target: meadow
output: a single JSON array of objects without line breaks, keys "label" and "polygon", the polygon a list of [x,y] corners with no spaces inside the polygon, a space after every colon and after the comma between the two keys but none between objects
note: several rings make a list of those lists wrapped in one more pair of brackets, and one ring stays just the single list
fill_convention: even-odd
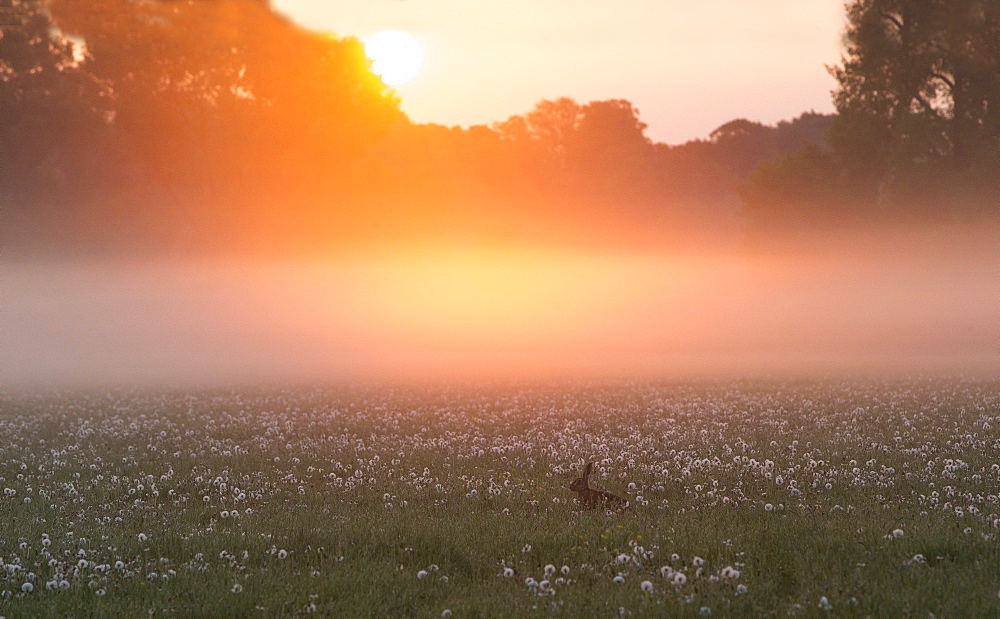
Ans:
[{"label": "meadow", "polygon": [[[286,616],[290,615],[454,617],[477,616],[1000,616],[1000,384],[994,381],[899,381],[675,382],[670,383],[318,388],[285,390],[7,394],[0,397],[0,616]],[[589,460],[596,462],[592,485],[626,496],[631,507],[622,514],[579,511],[567,486]]]}]

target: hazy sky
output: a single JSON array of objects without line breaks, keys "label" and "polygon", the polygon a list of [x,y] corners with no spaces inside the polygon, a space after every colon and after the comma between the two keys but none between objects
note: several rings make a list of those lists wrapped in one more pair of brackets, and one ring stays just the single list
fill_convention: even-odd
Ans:
[{"label": "hazy sky", "polygon": [[675,144],[707,134],[721,124],[738,116],[770,123],[810,110],[831,112],[830,92],[835,84],[823,67],[839,61],[844,0],[619,0],[615,2],[581,0],[271,0],[274,7],[310,29],[365,38],[383,29],[409,31],[425,49],[425,65],[414,82],[398,87],[404,109],[414,121],[464,125],[493,122],[530,110],[539,99],[569,96],[582,101],[626,97],[638,107],[652,139]]}]

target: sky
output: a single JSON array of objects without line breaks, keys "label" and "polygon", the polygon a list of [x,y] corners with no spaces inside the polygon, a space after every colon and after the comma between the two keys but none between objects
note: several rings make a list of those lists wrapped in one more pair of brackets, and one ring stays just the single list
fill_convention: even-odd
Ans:
[{"label": "sky", "polygon": [[842,48],[843,0],[619,0],[615,2],[579,0],[272,0],[272,7],[308,29],[364,39],[380,31],[394,28],[414,35],[425,51],[424,67],[414,81],[397,87],[403,109],[414,122],[465,126],[495,122],[529,111],[539,100],[567,96],[583,102],[624,97],[636,105],[652,140],[674,144],[707,136],[713,129],[737,117],[773,124],[806,111],[833,112],[830,94],[836,84],[823,67],[838,63]]}]

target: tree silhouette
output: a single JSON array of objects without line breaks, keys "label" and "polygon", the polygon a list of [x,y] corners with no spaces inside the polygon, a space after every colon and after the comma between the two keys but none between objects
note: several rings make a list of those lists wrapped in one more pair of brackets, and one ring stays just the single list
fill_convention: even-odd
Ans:
[{"label": "tree silhouette", "polygon": [[839,114],[830,129],[828,149],[809,148],[758,168],[741,191],[752,228],[763,238],[776,228],[818,228],[892,225],[916,220],[959,221],[1000,215],[1000,4],[994,0],[854,0],[847,5],[846,49],[841,65],[829,69],[840,85],[833,98]]},{"label": "tree silhouette", "polygon": [[627,100],[618,99],[591,102],[580,109],[569,144],[573,160],[585,170],[606,171],[628,169],[635,171],[645,166],[652,152],[651,142],[645,135],[646,124],[640,120],[638,110]]},{"label": "tree silhouette", "polygon": [[60,237],[71,233],[75,227],[71,217],[72,204],[94,190],[102,160],[101,137],[109,117],[110,105],[108,88],[84,69],[86,51],[55,27],[42,0],[20,0],[9,3],[0,17],[0,118],[0,218],[0,243],[6,248],[15,236],[37,235],[40,222],[48,222]]},{"label": "tree silhouette", "polygon": [[[840,85],[834,99],[840,116],[831,138],[843,165],[850,167],[856,179],[868,183],[876,199],[903,208],[902,203],[926,203],[934,209],[938,202],[966,201],[962,186],[981,188],[1000,176],[1000,2],[983,0],[856,0],[848,5],[847,49],[841,65],[830,70]],[[991,207],[1000,208],[998,197]]]},{"label": "tree silhouette", "polygon": [[105,186],[95,198],[106,216],[144,219],[163,230],[194,230],[198,243],[217,244],[255,236],[262,244],[278,238],[312,234],[330,219],[326,211],[343,209],[357,182],[348,171],[394,124],[407,122],[396,96],[371,72],[360,41],[300,29],[259,0],[195,0],[190,2],[109,0],[50,0],[51,25],[81,41],[89,55],[79,70],[107,91],[103,99],[91,94],[65,98],[90,104],[102,101],[109,107],[105,131],[91,146],[103,140],[104,171],[94,176],[115,186]]},{"label": "tree silhouette", "polygon": [[740,195],[753,232],[764,237],[778,227],[843,227],[899,219],[916,203],[941,212],[957,212],[965,204],[996,205],[999,193],[996,4],[971,0],[857,0],[850,5],[847,53],[837,69],[839,117],[810,113],[770,126],[742,118],[723,123],[706,138],[679,145],[652,144],[636,106],[623,98],[581,103],[568,98],[540,101],[533,109],[493,125],[464,128],[411,123],[400,110],[398,97],[372,73],[359,40],[301,30],[260,0],[17,0],[3,16],[17,20],[0,35],[0,165],[2,234],[35,226],[20,238],[36,240],[57,229],[62,239],[87,238],[95,248],[128,237],[139,252],[174,246],[230,251],[309,251],[371,241],[500,239],[552,243],[695,245],[737,234]]},{"label": "tree silhouette", "polygon": [[57,161],[66,159],[68,145],[85,138],[84,134],[103,122],[106,111],[102,104],[107,93],[100,83],[81,69],[83,51],[54,27],[43,2],[39,0],[26,0],[12,3],[11,8],[4,16],[6,22],[0,29],[0,162],[0,173],[5,176],[3,186],[10,188],[17,182],[15,171],[23,172],[38,166],[49,166],[49,172],[61,176]]}]

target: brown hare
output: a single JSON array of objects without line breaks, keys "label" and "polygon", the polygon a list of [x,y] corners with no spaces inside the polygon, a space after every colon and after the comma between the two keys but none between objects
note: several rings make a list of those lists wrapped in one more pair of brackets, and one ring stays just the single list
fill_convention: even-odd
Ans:
[{"label": "brown hare", "polygon": [[616,511],[621,511],[627,509],[629,504],[625,498],[609,492],[589,487],[589,477],[593,468],[593,462],[589,462],[586,466],[582,477],[573,480],[568,489],[578,493],[577,501],[582,510],[590,510],[601,508]]}]

